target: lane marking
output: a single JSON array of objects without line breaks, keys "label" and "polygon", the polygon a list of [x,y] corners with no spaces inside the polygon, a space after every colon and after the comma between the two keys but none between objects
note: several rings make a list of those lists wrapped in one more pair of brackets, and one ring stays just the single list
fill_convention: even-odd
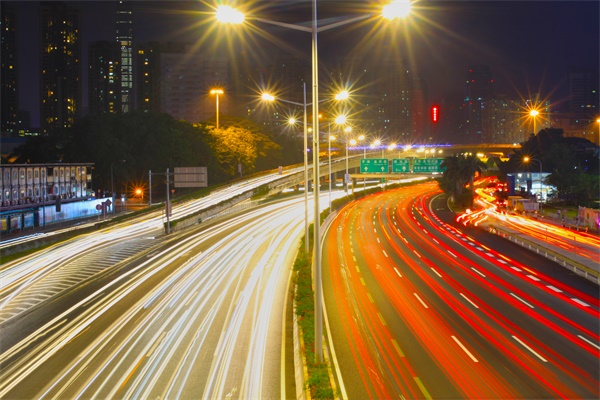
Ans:
[{"label": "lane marking", "polygon": [[512,337],[533,354],[538,357],[538,358],[544,362],[547,362],[547,360],[534,350],[522,341],[517,337],[513,335]]},{"label": "lane marking", "polygon": [[360,270],[358,265],[355,265],[356,270],[359,274],[360,272]]},{"label": "lane marking", "polygon": [[377,312],[379,313],[377,313],[380,319],[382,324],[385,326],[387,325],[381,313]]},{"label": "lane marking", "polygon": [[364,286],[366,286],[366,284],[363,278],[360,278],[361,284]]},{"label": "lane marking", "polygon": [[455,258],[457,258],[457,255],[456,255],[450,251],[448,249],[447,251],[448,253]]},{"label": "lane marking", "polygon": [[486,276],[482,273],[473,267],[471,267],[471,269],[480,275],[485,278]]},{"label": "lane marking", "polygon": [[394,269],[397,275],[401,278],[402,278],[402,276],[396,267],[394,267]]},{"label": "lane marking", "polygon": [[478,361],[468,350],[453,334],[452,337],[453,339],[463,350],[473,361],[477,363]]},{"label": "lane marking", "polygon": [[462,293],[459,293],[460,295],[472,305],[476,308],[479,309],[479,307],[472,301],[466,296]]},{"label": "lane marking", "polygon": [[599,349],[600,351],[600,346],[599,346],[596,344],[592,342],[584,337],[580,335],[577,335],[577,336],[591,345]]},{"label": "lane marking", "polygon": [[421,303],[425,308],[429,308],[428,307],[423,300],[419,297],[417,293],[413,293],[414,295]]},{"label": "lane marking", "polygon": [[513,266],[511,268],[516,271],[519,272],[520,272],[523,270],[517,267]]},{"label": "lane marking", "polygon": [[442,276],[437,270],[432,267],[431,266],[431,270],[441,278],[442,278]]},{"label": "lane marking", "polygon": [[381,243],[379,238],[377,237],[376,239],[378,243]]},{"label": "lane marking", "polygon": [[162,340],[166,334],[166,333],[164,330],[149,350],[146,355],[146,357],[150,357],[153,353],[157,347],[162,341]]},{"label": "lane marking", "polygon": [[529,274],[527,275],[526,276],[535,281],[540,281],[540,279],[532,275]]},{"label": "lane marking", "polygon": [[382,250],[384,255],[386,256],[384,257],[389,257],[387,253],[386,254],[385,250]]},{"label": "lane marking", "polygon": [[374,303],[374,299],[372,297],[370,293],[367,293],[367,295],[371,303]]},{"label": "lane marking", "polygon": [[588,306],[590,305],[576,298],[572,298],[570,299],[577,303],[586,307],[590,307]]},{"label": "lane marking", "polygon": [[435,243],[440,244],[435,238],[432,238],[432,239]]},{"label": "lane marking", "polygon": [[561,293],[562,291],[562,290],[551,285],[547,285],[548,288],[558,293]]},{"label": "lane marking", "polygon": [[421,255],[415,250],[413,250],[414,253],[420,258],[421,258]]},{"label": "lane marking", "polygon": [[396,350],[400,356],[401,357],[405,357],[405,356],[400,347],[395,339],[392,339],[392,342]]},{"label": "lane marking", "polygon": [[431,396],[419,378],[415,376],[414,379],[421,390],[426,399],[431,400],[432,398]]},{"label": "lane marking", "polygon": [[511,292],[510,295],[514,297],[531,308],[532,308],[533,310],[534,306],[530,304],[529,303],[518,296]]}]

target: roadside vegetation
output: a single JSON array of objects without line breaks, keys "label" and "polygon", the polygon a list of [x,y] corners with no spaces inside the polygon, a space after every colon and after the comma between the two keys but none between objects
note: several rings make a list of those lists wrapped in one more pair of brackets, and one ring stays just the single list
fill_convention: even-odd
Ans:
[{"label": "roadside vegetation", "polygon": [[[498,177],[501,182],[506,182],[507,174],[512,173],[539,172],[541,165],[542,172],[549,173],[544,183],[556,187],[556,192],[545,208],[553,204],[558,207],[575,208],[579,206],[598,208],[600,204],[600,147],[585,139],[564,136],[562,129],[543,129],[537,135],[533,135],[511,154],[508,161],[502,161],[498,158],[489,160],[498,168]],[[442,166],[445,170],[439,179],[440,187],[449,197],[456,208],[463,209],[473,205],[473,180],[486,170],[486,166],[474,155],[453,155],[445,158]],[[526,162],[527,158],[536,162]]]}]

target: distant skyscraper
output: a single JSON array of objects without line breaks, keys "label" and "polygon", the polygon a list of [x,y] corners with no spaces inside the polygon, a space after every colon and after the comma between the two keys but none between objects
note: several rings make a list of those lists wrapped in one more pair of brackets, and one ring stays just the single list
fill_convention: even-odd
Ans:
[{"label": "distant skyscraper", "polygon": [[40,107],[40,127],[42,133],[48,133],[58,128],[70,127],[81,112],[81,72],[79,18],[79,11],[69,8],[64,2],[41,2],[41,9],[40,20],[41,26],[40,55],[41,78]]},{"label": "distant skyscraper", "polygon": [[192,52],[192,45],[184,43],[170,43],[166,44],[153,44],[141,46],[138,52],[138,65],[143,65],[143,70],[136,72],[136,78],[140,86],[139,99],[144,102],[138,108],[148,111],[169,113],[175,118],[194,123],[208,120],[215,117],[215,98],[209,94],[211,88],[218,87],[225,89],[225,94],[219,97],[220,114],[227,114],[229,106],[229,64],[226,60],[206,58],[201,54]]},{"label": "distant skyscraper", "polygon": [[119,79],[121,87],[120,91],[121,101],[121,111],[125,113],[130,111],[134,108],[132,103],[134,98],[133,91],[133,13],[129,2],[120,1],[116,16],[116,40],[120,48],[120,64]]},{"label": "distant skyscraper", "polygon": [[156,43],[151,43],[139,47],[137,52],[135,72],[136,104],[136,109],[145,112],[155,112],[159,111],[159,107],[156,80],[158,76],[158,72],[156,68],[158,61],[156,57],[160,46]]},{"label": "distant skyscraper", "polygon": [[466,143],[482,143],[483,139],[482,111],[485,106],[485,102],[493,97],[493,81],[491,71],[488,66],[481,65],[479,66],[472,66],[468,67],[466,77],[464,105],[466,113],[463,135],[463,141]]},{"label": "distant skyscraper", "polygon": [[121,107],[120,67],[119,61],[120,57],[120,48],[116,42],[101,41],[90,44],[88,51],[88,63],[89,67],[88,78],[88,108],[91,115],[120,112],[122,111]]},{"label": "distant skyscraper", "polygon": [[18,94],[17,90],[18,80],[18,64],[16,38],[16,12],[14,7],[7,6],[4,2],[0,4],[1,10],[1,20],[0,24],[1,34],[1,96],[0,100],[1,110],[0,120],[2,133],[16,133],[18,126]]},{"label": "distant skyscraper", "polygon": [[586,123],[597,118],[599,110],[599,92],[598,71],[582,69],[574,69],[569,72],[569,91],[570,105],[569,113],[573,119],[582,121],[582,123]]},{"label": "distant skyscraper", "polygon": [[523,107],[522,100],[518,99],[510,99],[503,96],[498,96],[497,98],[486,101],[485,106],[482,111],[483,142],[491,144],[503,144],[520,143],[524,138],[527,126],[523,124],[523,119],[519,117],[523,115]]}]

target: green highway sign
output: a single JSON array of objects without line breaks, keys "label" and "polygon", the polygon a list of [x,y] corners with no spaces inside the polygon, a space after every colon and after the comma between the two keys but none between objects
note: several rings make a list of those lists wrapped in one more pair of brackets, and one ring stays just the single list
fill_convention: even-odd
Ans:
[{"label": "green highway sign", "polygon": [[389,163],[388,159],[365,158],[360,160],[360,169],[361,173],[388,173],[389,169]]},{"label": "green highway sign", "polygon": [[410,160],[406,158],[402,159],[392,159],[392,172],[395,173],[401,173],[410,172]]},{"label": "green highway sign", "polygon": [[441,165],[444,160],[443,158],[415,158],[413,161],[413,173],[425,173],[442,172]]}]

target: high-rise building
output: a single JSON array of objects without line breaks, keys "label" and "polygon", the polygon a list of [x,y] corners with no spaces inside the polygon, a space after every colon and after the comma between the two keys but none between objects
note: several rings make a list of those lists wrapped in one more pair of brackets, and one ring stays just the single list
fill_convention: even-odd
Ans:
[{"label": "high-rise building", "polygon": [[120,48],[115,42],[99,41],[89,45],[88,52],[88,64],[89,68],[88,77],[88,110],[91,115],[120,112],[122,111],[121,106],[120,66],[119,62],[120,58]]},{"label": "high-rise building", "polygon": [[7,6],[4,2],[0,4],[1,14],[0,26],[1,32],[1,101],[0,99],[1,111],[0,120],[1,124],[0,128],[2,133],[15,133],[18,128],[18,93],[17,89],[18,81],[18,63],[16,37],[16,11],[14,7]]},{"label": "high-rise building", "polygon": [[133,110],[133,102],[134,98],[133,89],[133,15],[131,5],[128,1],[119,1],[119,6],[116,15],[116,40],[120,48],[120,56],[119,60],[120,68],[119,75],[121,103],[121,111],[125,113]]},{"label": "high-rise building", "polygon": [[134,85],[136,89],[136,109],[143,112],[157,112],[159,108],[157,89],[157,84],[158,72],[155,67],[158,61],[156,57],[159,52],[159,45],[156,43],[144,44],[138,48],[135,64]]},{"label": "high-rise building", "polygon": [[411,142],[425,143],[434,140],[432,127],[428,122],[427,94],[427,90],[425,82],[422,78],[417,77],[413,79],[411,86],[411,110],[412,134]]},{"label": "high-rise building", "polygon": [[599,92],[598,71],[594,71],[590,69],[572,69],[569,73],[569,114],[574,119],[583,121],[596,120],[599,110]]},{"label": "high-rise building", "polygon": [[219,106],[221,115],[228,113],[229,105],[228,97],[229,77],[229,63],[225,60],[206,57],[199,53],[192,52],[192,45],[184,43],[177,43],[159,44],[153,43],[139,47],[137,65],[142,67],[136,72],[136,80],[140,87],[138,94],[141,110],[167,113],[178,119],[194,123],[208,120],[215,117],[215,98],[209,94],[211,88],[218,86],[224,89],[225,93],[219,97]]},{"label": "high-rise building", "polygon": [[510,99],[504,96],[497,96],[496,98],[487,100],[482,111],[482,126],[483,134],[482,139],[484,143],[495,144],[506,144],[519,143],[523,141],[525,136],[526,128],[521,117],[524,113],[523,109],[522,100]]},{"label": "high-rise building", "polygon": [[488,66],[482,65],[477,66],[472,66],[468,67],[466,75],[464,104],[465,114],[465,121],[462,141],[465,143],[475,144],[483,142],[483,134],[482,115],[485,102],[493,97],[493,82],[491,70]]},{"label": "high-rise building", "polygon": [[56,129],[72,126],[76,117],[81,113],[81,67],[80,52],[79,11],[71,8],[62,2],[41,2],[40,20],[41,24],[40,57],[41,76],[40,95],[40,125],[41,133],[46,134]]}]

